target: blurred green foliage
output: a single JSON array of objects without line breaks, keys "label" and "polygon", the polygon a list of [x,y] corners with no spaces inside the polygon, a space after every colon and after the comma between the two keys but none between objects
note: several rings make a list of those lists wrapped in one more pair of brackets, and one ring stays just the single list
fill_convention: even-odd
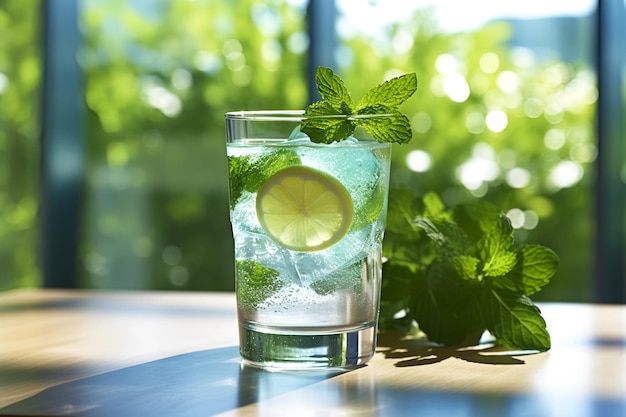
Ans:
[{"label": "blurred green foliage", "polygon": [[249,0],[237,1],[236,10],[231,2],[200,1],[194,2],[162,2],[88,1],[84,2],[83,29],[86,44],[79,58],[86,74],[86,99],[90,114],[88,125],[88,163],[87,192],[82,253],[84,269],[81,280],[81,286],[95,287],[228,290],[234,287],[234,263],[228,215],[224,115],[226,111],[257,108],[302,108],[306,102],[305,66],[306,54],[304,12],[280,1],[261,2]]},{"label": "blurred green foliage", "polygon": [[[597,153],[593,124],[597,94],[594,75],[584,64],[573,64],[556,60],[540,61],[527,49],[507,47],[511,27],[505,23],[493,23],[470,33],[446,34],[439,31],[427,11],[416,13],[410,23],[389,27],[387,47],[361,36],[346,40],[347,57],[340,71],[357,98],[366,92],[364,87],[378,83],[382,76],[415,71],[418,75],[418,91],[403,109],[412,119],[414,138],[409,145],[394,145],[392,181],[411,186],[422,195],[429,191],[436,191],[448,206],[479,198],[488,200],[515,218],[517,243],[532,242],[547,246],[559,253],[562,261],[555,279],[535,297],[539,300],[589,301],[593,245],[592,178],[593,162]],[[407,158],[414,150],[413,157],[429,158],[430,166],[422,173],[407,168]],[[506,123],[502,131],[498,124],[504,114]]]},{"label": "blurred green foliage", "polygon": [[[307,104],[305,72],[308,46],[304,7],[278,0],[206,1],[161,1],[83,0],[81,25],[85,44],[78,58],[85,72],[88,166],[83,210],[80,285],[86,288],[233,289],[232,244],[229,225],[223,115],[227,110],[301,108]],[[517,220],[516,240],[544,244],[559,253],[562,263],[555,279],[540,293],[543,300],[588,301],[592,245],[591,172],[595,149],[592,127],[596,96],[594,75],[582,65],[534,59],[532,51],[508,48],[509,25],[493,23],[470,33],[452,34],[440,32],[427,9],[405,22],[390,26],[382,40],[359,34],[340,40],[337,69],[357,100],[372,86],[393,75],[416,71],[419,81],[417,93],[402,107],[412,120],[414,138],[410,145],[394,146],[393,182],[411,186],[421,194],[435,190],[448,206],[477,198],[488,199]],[[0,73],[8,77],[10,89],[0,90],[0,156],[5,162],[0,170],[0,257],[15,280],[4,286],[37,285],[36,248],[37,91],[40,65],[36,41],[40,23],[35,0],[5,0],[0,7]],[[11,31],[25,36],[1,36]]]},{"label": "blurred green foliage", "polygon": [[41,62],[39,45],[40,27],[39,0],[3,1],[0,5],[0,263],[2,270],[0,281],[0,290],[22,286],[38,286],[41,280],[37,263],[38,157],[38,136],[39,122],[38,118],[41,70]]}]

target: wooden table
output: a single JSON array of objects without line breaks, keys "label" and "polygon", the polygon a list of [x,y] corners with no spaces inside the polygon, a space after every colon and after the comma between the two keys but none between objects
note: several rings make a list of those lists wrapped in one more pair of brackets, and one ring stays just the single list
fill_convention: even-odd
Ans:
[{"label": "wooden table", "polygon": [[504,352],[487,346],[459,350],[436,347],[422,341],[406,341],[384,337],[375,358],[362,368],[342,373],[270,373],[239,365],[235,303],[233,293],[101,292],[50,290],[19,290],[0,293],[0,415],[60,416],[228,416],[419,416],[466,417],[505,416],[626,417],[626,307],[555,303],[539,304],[553,339],[553,348],[547,353]]}]

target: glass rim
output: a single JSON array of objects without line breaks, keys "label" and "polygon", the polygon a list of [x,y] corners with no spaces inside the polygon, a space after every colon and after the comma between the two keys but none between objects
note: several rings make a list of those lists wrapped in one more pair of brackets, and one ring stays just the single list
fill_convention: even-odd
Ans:
[{"label": "glass rim", "polygon": [[383,118],[394,116],[389,113],[353,115],[338,114],[334,115],[312,116],[304,116],[305,110],[253,110],[249,111],[245,110],[242,111],[230,111],[225,113],[225,118],[228,120],[266,121],[303,121],[309,119],[340,119],[351,120],[362,119]]}]

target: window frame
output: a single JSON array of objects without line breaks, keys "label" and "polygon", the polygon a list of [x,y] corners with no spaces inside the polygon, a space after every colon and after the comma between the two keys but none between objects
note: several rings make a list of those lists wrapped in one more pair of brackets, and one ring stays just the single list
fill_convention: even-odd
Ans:
[{"label": "window frame", "polygon": [[[78,235],[85,146],[82,74],[76,58],[82,39],[78,24],[79,2],[60,0],[42,1],[44,33],[43,39],[44,71],[42,91],[41,170],[41,256],[44,287],[53,288],[63,287],[70,288],[77,286]],[[626,303],[626,283],[624,255],[626,251],[625,204],[625,185],[622,176],[625,154],[624,147],[625,129],[623,120],[624,108],[622,89],[613,86],[623,86],[624,53],[621,44],[626,37],[624,31],[626,11],[623,0],[597,0],[596,21],[596,49],[595,62],[598,79],[598,96],[596,123],[598,157],[595,163],[596,182],[594,190],[596,233],[594,240],[593,301],[600,303]],[[334,0],[308,1],[307,20],[310,46],[307,79],[310,102],[319,99],[314,80],[315,69],[319,66],[335,67],[336,25],[337,10]]]}]

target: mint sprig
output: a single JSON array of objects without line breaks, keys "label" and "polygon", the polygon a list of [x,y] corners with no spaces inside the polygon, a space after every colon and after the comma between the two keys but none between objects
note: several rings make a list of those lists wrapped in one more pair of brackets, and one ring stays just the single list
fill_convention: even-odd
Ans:
[{"label": "mint sprig", "polygon": [[243,259],[236,260],[235,268],[237,279],[237,288],[236,290],[238,303],[241,309],[255,309],[263,302],[282,288],[284,284],[279,278],[279,272],[256,261]]},{"label": "mint sprig", "polygon": [[[417,90],[417,78],[415,73],[406,74],[386,81],[368,91],[364,97],[356,104],[342,79],[329,68],[319,67],[316,72],[315,80],[317,89],[323,100],[311,104],[305,110],[306,119],[301,126],[301,131],[307,134],[313,142],[322,143],[330,143],[344,139],[351,135],[358,126],[365,128],[377,141],[395,143],[408,143],[412,137],[412,132],[409,119],[397,108],[404,102]],[[386,115],[386,117],[364,117],[368,115]]]},{"label": "mint sprig", "polygon": [[[513,229],[507,217],[488,203],[481,201],[446,209],[436,195],[431,193],[420,199],[412,189],[396,188],[390,191],[388,222],[383,249],[388,260],[383,266],[383,282],[380,325],[382,329],[396,327],[407,329],[413,320],[431,341],[449,346],[472,345],[477,343],[484,332],[489,331],[501,345],[517,349],[544,351],[550,349],[550,337],[540,311],[529,297],[548,284],[558,268],[558,256],[551,250],[540,245],[523,244],[518,246],[514,244]],[[394,318],[400,310],[408,313],[401,319]]]}]

